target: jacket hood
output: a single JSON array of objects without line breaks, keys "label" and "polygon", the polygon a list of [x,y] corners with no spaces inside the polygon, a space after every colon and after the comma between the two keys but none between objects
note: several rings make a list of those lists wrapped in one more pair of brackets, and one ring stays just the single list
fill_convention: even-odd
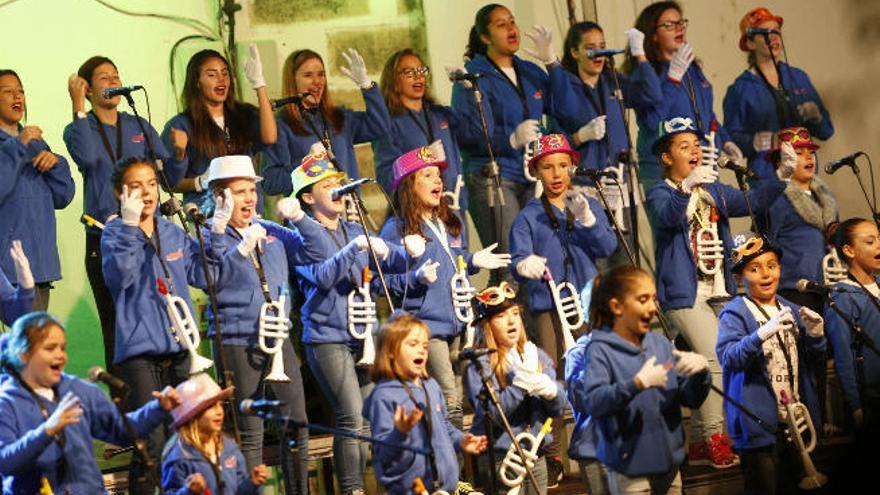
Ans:
[{"label": "jacket hood", "polygon": [[647,337],[643,340],[643,344],[641,348],[634,345],[626,340],[610,328],[606,327],[591,331],[591,343],[603,343],[611,347],[617,351],[633,355],[638,355],[645,349],[647,341]]}]

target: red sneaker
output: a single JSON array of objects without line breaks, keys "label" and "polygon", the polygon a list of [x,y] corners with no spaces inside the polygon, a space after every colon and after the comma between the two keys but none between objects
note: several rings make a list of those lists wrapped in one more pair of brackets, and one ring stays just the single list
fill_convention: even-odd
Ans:
[{"label": "red sneaker", "polygon": [[706,452],[711,465],[717,469],[724,469],[736,466],[740,463],[740,458],[732,451],[732,440],[726,435],[719,433],[715,433],[706,443]]}]

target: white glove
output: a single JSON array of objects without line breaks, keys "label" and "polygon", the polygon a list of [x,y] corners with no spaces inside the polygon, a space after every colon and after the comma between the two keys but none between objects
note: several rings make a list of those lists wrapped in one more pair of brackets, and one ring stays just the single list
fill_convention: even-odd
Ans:
[{"label": "white glove", "polygon": [[309,155],[313,155],[326,154],[326,148],[322,141],[315,141],[310,147],[309,151]]},{"label": "white glove", "polygon": [[221,234],[225,232],[227,226],[233,212],[234,206],[234,200],[232,192],[229,188],[224,188],[222,195],[216,195],[214,199],[215,203],[212,225],[212,232]]},{"label": "white glove", "polygon": [[513,379],[513,385],[523,389],[526,393],[531,394],[539,385],[541,373],[529,370],[522,370],[516,370]]},{"label": "white glove", "polygon": [[635,28],[631,28],[625,31],[628,42],[628,47],[632,56],[637,57],[645,55],[644,44],[645,34]]},{"label": "white glove", "polygon": [[558,58],[553,51],[552,42],[552,31],[545,26],[535,25],[533,31],[524,33],[536,45],[534,50],[523,48],[523,51],[547,65],[557,62]]},{"label": "white glove", "polygon": [[441,140],[437,139],[431,143],[428,147],[435,158],[436,162],[445,162],[446,158],[445,149]]},{"label": "white glove", "polygon": [[20,288],[27,289],[31,289],[35,287],[35,283],[28,259],[25,254],[20,240],[12,240],[10,251],[10,255],[13,260],[17,277],[18,285]]},{"label": "white glove", "polygon": [[711,167],[705,166],[697,166],[682,182],[682,188],[684,192],[689,194],[693,189],[695,187],[706,184],[710,184],[716,182],[718,178],[718,172]]},{"label": "white glove", "polygon": [[302,209],[300,203],[296,198],[291,197],[287,197],[279,200],[276,204],[276,211],[278,216],[295,223],[301,220],[305,216],[305,212]]},{"label": "white glove", "polygon": [[365,235],[359,235],[351,241],[358,249],[361,252],[367,251],[371,244],[378,258],[383,260],[387,259],[390,250],[384,240],[378,237],[370,236],[369,244]]},{"label": "white glove", "polygon": [[780,152],[779,163],[776,171],[777,177],[781,180],[789,180],[791,177],[797,165],[797,155],[793,147],[790,142],[782,142],[780,145]]},{"label": "white glove", "polygon": [[468,89],[472,89],[473,85],[470,81],[465,80],[455,81],[455,76],[468,73],[467,69],[463,66],[451,65],[446,65],[444,68],[448,78],[452,83],[458,82],[463,88]]},{"label": "white glove", "polygon": [[770,131],[762,131],[754,134],[753,139],[753,147],[756,152],[764,152],[770,150],[772,146],[773,137],[774,133]]},{"label": "white glove", "polygon": [[673,350],[673,354],[677,359],[674,368],[676,372],[686,376],[690,376],[704,371],[708,369],[708,359],[703,355],[693,352],[684,352],[677,350]]},{"label": "white glove", "polygon": [[536,385],[529,393],[529,395],[542,398],[546,400],[551,400],[555,399],[558,393],[558,388],[555,381],[551,379],[548,375],[541,373],[536,373],[537,375]]},{"label": "white glove", "polygon": [[539,280],[542,278],[546,268],[547,258],[532,254],[517,263],[516,268],[517,272],[522,276],[528,279]]},{"label": "white glove", "polygon": [[757,330],[757,334],[762,341],[765,341],[780,331],[796,323],[789,307],[784,306],[779,312]]},{"label": "white glove", "polygon": [[695,57],[691,46],[686,42],[672,57],[668,72],[668,78],[677,83],[680,83]]},{"label": "white glove", "polygon": [[348,67],[341,67],[341,72],[353,81],[356,85],[362,89],[369,89],[373,83],[368,76],[366,66],[364,61],[355,48],[350,48],[343,51],[342,55],[345,60]]},{"label": "white glove", "polygon": [[663,364],[656,364],[656,356],[651,356],[643,365],[635,377],[637,384],[640,384],[642,389],[646,389],[653,387],[665,388],[668,380],[668,375],[667,370]]},{"label": "white glove", "polygon": [[252,43],[249,46],[249,56],[245,66],[245,74],[247,79],[255,90],[266,86],[259,52],[256,45]]},{"label": "white glove", "polygon": [[800,116],[804,121],[809,122],[821,123],[823,118],[820,110],[817,104],[812,101],[807,101],[797,106],[797,110]]},{"label": "white glove", "polygon": [[606,133],[606,117],[604,114],[593,119],[577,131],[576,136],[580,143],[584,143],[588,141],[595,141],[603,139]]},{"label": "white glove", "polygon": [[424,253],[426,249],[426,240],[423,236],[416,234],[412,234],[404,237],[403,242],[407,253],[412,259],[420,258]]},{"label": "white glove", "polygon": [[196,192],[203,192],[208,186],[209,171],[205,171],[202,175],[193,178],[194,184],[194,188]]},{"label": "white glove", "polygon": [[818,338],[824,336],[824,321],[822,316],[804,305],[799,308],[799,315],[805,327],[807,335],[814,338]]},{"label": "white glove", "polygon": [[540,131],[540,124],[538,120],[532,119],[527,119],[519,124],[509,138],[510,145],[515,149],[519,149],[530,143],[539,139]]},{"label": "white glove", "polygon": [[726,141],[722,146],[722,151],[727,157],[730,161],[735,163],[739,165],[745,165],[744,155],[740,149],[735,143],[731,141]]},{"label": "white glove", "polygon": [[141,193],[140,189],[134,190],[130,194],[127,185],[123,185],[120,197],[120,215],[123,219],[123,223],[130,226],[138,226],[140,223],[140,217],[144,207],[144,203],[141,199]]},{"label": "white glove", "polygon": [[430,285],[437,281],[438,276],[437,273],[439,262],[428,259],[417,271],[416,276],[418,281],[425,285]]},{"label": "white glove", "polygon": [[493,270],[505,267],[509,265],[511,261],[511,255],[506,253],[495,253],[491,252],[498,246],[498,242],[493,244],[473,254],[471,262],[473,266],[483,269]]},{"label": "white glove", "polygon": [[267,232],[263,226],[257,223],[255,223],[245,228],[242,234],[242,239],[237,248],[240,254],[245,257],[249,257],[256,247],[257,248],[259,242],[265,240],[267,236]]},{"label": "white glove", "polygon": [[585,227],[592,227],[596,222],[596,217],[590,207],[588,199],[585,195],[571,191],[569,191],[566,195],[563,200],[566,208],[571,211],[575,219]]}]

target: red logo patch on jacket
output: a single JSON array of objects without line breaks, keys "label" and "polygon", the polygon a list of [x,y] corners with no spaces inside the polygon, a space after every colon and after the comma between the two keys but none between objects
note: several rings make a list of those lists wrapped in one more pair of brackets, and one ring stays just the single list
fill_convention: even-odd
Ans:
[{"label": "red logo patch on jacket", "polygon": [[275,236],[271,235],[267,235],[266,240],[266,244],[271,243],[277,240],[277,239]]},{"label": "red logo patch on jacket", "polygon": [[141,133],[132,136],[131,141],[134,143],[140,143],[144,142],[144,135]]},{"label": "red logo patch on jacket", "polygon": [[450,246],[452,248],[461,248],[462,246],[462,240],[460,236],[451,239]]},{"label": "red logo patch on jacket", "polygon": [[223,463],[225,468],[230,469],[236,469],[237,467],[237,459],[235,456],[231,456],[227,458],[226,458]]},{"label": "red logo patch on jacket", "polygon": [[440,122],[439,127],[442,129],[447,129],[449,126],[448,120],[445,119]]},{"label": "red logo patch on jacket", "polygon": [[170,262],[179,260],[183,258],[183,254],[181,249],[176,250],[170,253],[166,256],[166,261]]},{"label": "red logo patch on jacket", "polygon": [[535,91],[535,92],[533,95],[533,99],[541,99],[543,98],[543,94],[542,90],[539,89]]}]

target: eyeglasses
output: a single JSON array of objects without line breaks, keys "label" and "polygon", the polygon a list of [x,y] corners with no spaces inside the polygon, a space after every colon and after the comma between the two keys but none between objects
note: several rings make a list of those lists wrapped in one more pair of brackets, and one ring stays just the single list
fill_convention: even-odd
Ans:
[{"label": "eyeglasses", "polygon": [[799,128],[784,129],[778,133],[779,142],[789,142],[793,145],[802,142],[813,143],[809,132],[806,128],[798,127]]},{"label": "eyeglasses", "polygon": [[407,68],[399,70],[398,73],[410,79],[415,79],[419,77],[423,77],[427,78],[430,74],[430,69],[426,66],[415,68]]},{"label": "eyeglasses", "polygon": [[678,21],[668,21],[658,24],[658,28],[661,28],[668,31],[676,30],[680,29],[684,29],[688,26],[689,20],[687,19],[682,19]]},{"label": "eyeglasses", "polygon": [[677,117],[668,120],[663,123],[663,129],[665,134],[681,132],[687,130],[695,130],[692,119],[685,117]]},{"label": "eyeglasses", "polygon": [[733,250],[732,257],[734,263],[761,250],[764,246],[764,241],[762,237],[758,236],[754,236],[750,238],[743,244]]},{"label": "eyeglasses", "polygon": [[503,281],[497,286],[490,287],[482,291],[475,296],[480,303],[489,306],[497,306],[509,299],[515,299],[516,295],[514,290],[507,281]]}]

